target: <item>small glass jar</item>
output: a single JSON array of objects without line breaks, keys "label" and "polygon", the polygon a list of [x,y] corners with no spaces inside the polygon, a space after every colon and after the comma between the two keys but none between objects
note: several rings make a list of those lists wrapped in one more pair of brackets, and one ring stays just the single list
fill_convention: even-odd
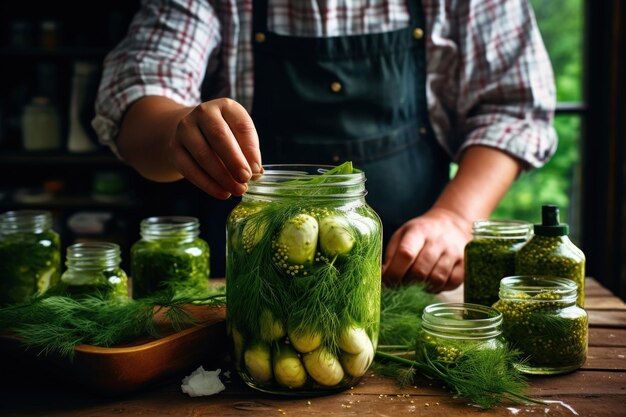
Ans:
[{"label": "small glass jar", "polygon": [[344,164],[338,167],[275,165],[266,167],[263,175],[250,181],[248,190],[227,220],[227,256],[226,260],[227,322],[236,369],[246,383],[257,390],[284,395],[312,396],[341,391],[355,385],[365,373],[373,360],[379,334],[382,251],[381,223],[379,217],[365,201],[365,174]]},{"label": "small glass jar", "polygon": [[471,303],[438,303],[427,306],[422,313],[422,323],[417,337],[416,356],[421,362],[437,361],[452,364],[469,349],[498,349],[504,347],[506,342],[502,336],[502,314],[490,307]]},{"label": "small glass jar", "polygon": [[193,217],[173,216],[153,217],[142,220],[140,227],[141,238],[131,247],[131,271],[133,298],[138,298],[147,296],[164,289],[190,289],[207,290],[210,270],[210,251],[208,243],[199,237],[200,225],[198,219]]},{"label": "small glass jar", "polygon": [[61,267],[60,238],[59,234],[52,229],[52,217],[49,211],[21,210],[5,212],[0,217],[0,305],[12,304],[24,301],[36,293],[43,293],[51,286],[56,284],[59,280]]},{"label": "small glass jar", "polygon": [[564,278],[541,276],[512,276],[502,279],[500,289],[500,300],[492,306],[502,313],[504,319],[503,332],[505,337],[513,346],[521,351],[526,359],[515,366],[524,373],[549,375],[570,372],[582,366],[586,359],[588,336],[588,319],[586,311],[576,305],[577,287],[573,281]]},{"label": "small glass jar", "polygon": [[529,222],[510,220],[478,220],[473,223],[473,239],[465,246],[465,268],[464,291],[464,302],[490,306],[498,300],[498,296],[500,281],[503,277],[515,275],[515,255],[517,251],[531,236],[532,226]]},{"label": "small glass jar", "polygon": [[60,288],[63,292],[73,295],[82,295],[87,294],[98,295],[104,298],[125,300],[129,299],[128,279],[124,270],[120,267],[121,259],[119,246],[115,243],[103,242],[88,242],[75,244],[68,247],[66,261],[67,270],[61,276]]}]

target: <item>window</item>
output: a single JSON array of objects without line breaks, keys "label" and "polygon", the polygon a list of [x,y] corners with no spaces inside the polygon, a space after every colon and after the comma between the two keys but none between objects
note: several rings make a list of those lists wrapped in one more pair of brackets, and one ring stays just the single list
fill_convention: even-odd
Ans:
[{"label": "window", "polygon": [[541,204],[553,204],[559,206],[562,222],[570,224],[570,235],[574,242],[578,242],[580,234],[580,162],[581,130],[586,108],[583,103],[583,49],[584,23],[583,0],[531,0],[539,27],[553,66],[557,91],[557,109],[554,122],[559,141],[557,151],[553,157],[544,167],[522,174],[497,208],[492,217],[525,220],[535,223],[540,222]]}]

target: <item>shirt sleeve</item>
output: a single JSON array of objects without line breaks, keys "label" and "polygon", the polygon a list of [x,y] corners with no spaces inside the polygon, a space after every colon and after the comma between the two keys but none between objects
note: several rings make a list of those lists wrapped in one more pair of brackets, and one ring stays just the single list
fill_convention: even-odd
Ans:
[{"label": "shirt sleeve", "polygon": [[434,87],[443,90],[446,84],[441,81],[457,79],[455,88],[440,93],[446,107],[435,111],[433,125],[447,126],[447,131],[435,132],[450,139],[443,143],[456,161],[467,146],[480,145],[497,148],[523,161],[526,169],[543,166],[552,156],[556,150],[557,136],[552,124],[556,102],[553,70],[531,8],[526,0],[486,0],[478,2],[458,1],[448,32],[451,38],[456,38],[453,47],[444,30],[434,41],[455,52],[457,59],[455,65],[447,66],[448,77],[434,77]]},{"label": "shirt sleeve", "polygon": [[200,102],[200,91],[209,56],[220,45],[220,26],[213,9],[207,1],[181,0],[143,0],[140,9],[135,15],[125,38],[105,57],[102,76],[95,105],[95,116],[91,123],[101,143],[109,146],[119,158],[115,141],[124,112],[135,101],[142,97],[155,95],[169,98],[183,105],[190,106]]}]

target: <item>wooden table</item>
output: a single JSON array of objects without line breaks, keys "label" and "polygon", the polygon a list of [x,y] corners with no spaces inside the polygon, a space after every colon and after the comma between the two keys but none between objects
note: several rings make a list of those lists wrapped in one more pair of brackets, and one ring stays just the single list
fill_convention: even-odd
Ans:
[{"label": "wooden table", "polygon": [[[429,416],[451,416],[469,414],[484,416],[519,416],[536,415],[559,416],[626,416],[626,304],[592,279],[588,279],[586,305],[590,320],[588,358],[583,368],[566,375],[546,377],[530,377],[529,395],[553,402],[548,406],[524,406],[505,404],[488,411],[470,405],[464,400],[454,398],[438,384],[426,379],[419,379],[414,387],[399,390],[394,381],[368,373],[357,386],[342,393],[323,397],[291,399],[271,396],[253,391],[233,376],[226,383],[227,389],[218,395],[192,398],[181,392],[179,379],[157,388],[124,397],[104,398],[85,394],[63,385],[37,378],[24,380],[18,376],[1,375],[7,389],[0,389],[0,416],[282,416],[359,416],[363,415],[386,416],[422,415]],[[461,301],[462,289],[440,295],[444,301]]]}]

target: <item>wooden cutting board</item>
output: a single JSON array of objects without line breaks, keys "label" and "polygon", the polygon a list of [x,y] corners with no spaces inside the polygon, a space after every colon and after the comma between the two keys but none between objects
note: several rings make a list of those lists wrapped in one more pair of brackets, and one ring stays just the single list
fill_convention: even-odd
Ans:
[{"label": "wooden cutting board", "polygon": [[206,369],[222,360],[227,350],[225,318],[226,307],[198,306],[189,306],[188,310],[199,321],[194,326],[177,332],[158,315],[156,319],[163,337],[138,340],[128,344],[111,347],[101,347],[89,345],[80,345],[76,346],[73,360],[53,355],[43,356],[32,350],[25,350],[16,337],[0,336],[0,373],[27,381],[31,378],[51,378],[58,379],[59,383],[68,384],[68,388],[84,389],[100,395],[120,395],[143,389],[176,378],[180,378],[203,365]]}]

